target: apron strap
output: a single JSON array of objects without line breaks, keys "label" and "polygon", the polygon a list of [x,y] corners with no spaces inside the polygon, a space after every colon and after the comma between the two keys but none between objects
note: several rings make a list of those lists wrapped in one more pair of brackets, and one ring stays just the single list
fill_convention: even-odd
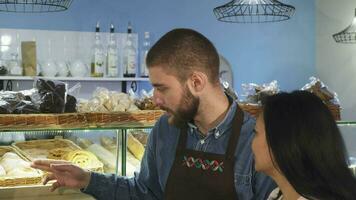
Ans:
[{"label": "apron strap", "polygon": [[181,129],[180,131],[180,135],[177,137],[179,137],[176,153],[177,156],[179,154],[177,153],[185,149],[186,147],[187,140],[188,130],[188,125],[184,125]]},{"label": "apron strap", "polygon": [[232,132],[229,139],[228,146],[226,152],[227,159],[232,160],[233,160],[235,153],[235,152],[239,139],[243,122],[244,114],[243,110],[242,110],[238,104],[237,105],[237,106],[233,121],[232,122]]}]

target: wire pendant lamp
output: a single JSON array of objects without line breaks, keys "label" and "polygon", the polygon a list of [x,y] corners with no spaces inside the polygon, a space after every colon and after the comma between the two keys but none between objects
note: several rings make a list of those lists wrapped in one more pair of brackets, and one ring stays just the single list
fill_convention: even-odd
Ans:
[{"label": "wire pendant lamp", "polygon": [[55,12],[67,10],[71,4],[73,0],[0,0],[0,12],[9,12],[30,13],[36,13],[51,12]]},{"label": "wire pendant lamp", "polygon": [[340,32],[333,35],[334,40],[338,43],[356,43],[356,8],[355,10],[355,16],[351,24],[345,29]]},{"label": "wire pendant lamp", "polygon": [[276,0],[232,0],[232,1],[224,5],[214,8],[214,13],[216,17],[219,21],[235,23],[252,23],[275,22],[287,20],[294,14],[295,8],[290,5],[284,4]]}]

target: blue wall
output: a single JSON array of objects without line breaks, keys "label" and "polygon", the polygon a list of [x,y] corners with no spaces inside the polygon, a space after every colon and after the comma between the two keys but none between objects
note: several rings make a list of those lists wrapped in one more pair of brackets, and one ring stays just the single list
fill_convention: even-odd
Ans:
[{"label": "blue wall", "polygon": [[101,23],[104,31],[108,31],[110,21],[119,26],[119,32],[125,31],[128,20],[133,23],[135,31],[139,33],[141,37],[144,31],[151,31],[155,39],[171,29],[177,27],[189,27],[200,31],[213,41],[219,51],[233,65],[234,81],[234,87],[241,93],[241,83],[253,82],[261,84],[276,79],[283,90],[299,89],[308,81],[309,76],[315,75],[315,0],[287,0],[281,1],[296,6],[296,12],[292,19],[284,22],[257,24],[233,24],[220,22],[215,19],[212,9],[227,2],[229,0],[217,0],[213,1],[201,0],[152,0],[148,1],[136,0],[123,1],[113,0],[75,0],[68,11],[56,13],[32,14],[10,13],[0,13],[0,28],[9,28],[41,29],[60,30],[92,31],[98,19]]}]

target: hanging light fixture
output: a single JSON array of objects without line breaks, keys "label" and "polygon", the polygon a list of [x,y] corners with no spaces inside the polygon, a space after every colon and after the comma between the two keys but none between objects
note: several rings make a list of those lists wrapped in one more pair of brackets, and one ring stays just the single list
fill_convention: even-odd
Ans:
[{"label": "hanging light fixture", "polygon": [[232,0],[232,1],[224,5],[214,8],[214,13],[219,21],[235,23],[251,23],[274,22],[288,20],[293,14],[295,10],[294,6],[284,4],[276,0]]},{"label": "hanging light fixture", "polygon": [[73,0],[0,0],[0,12],[11,12],[32,13],[54,12],[55,12],[67,10],[71,4]]},{"label": "hanging light fixture", "polygon": [[351,24],[345,29],[340,32],[333,35],[334,40],[338,43],[356,43],[356,8],[355,10],[355,16]]}]

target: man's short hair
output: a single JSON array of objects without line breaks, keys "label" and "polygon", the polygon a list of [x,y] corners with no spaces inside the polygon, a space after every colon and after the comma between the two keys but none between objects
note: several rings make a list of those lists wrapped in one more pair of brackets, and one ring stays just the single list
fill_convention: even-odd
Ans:
[{"label": "man's short hair", "polygon": [[217,51],[212,43],[204,36],[198,32],[190,29],[174,29],[163,36],[155,43],[147,54],[146,63],[148,68],[155,67],[161,67],[168,73],[176,76],[179,81],[186,81],[193,71],[199,71],[205,73],[211,83],[215,83],[219,81],[219,57]]}]

